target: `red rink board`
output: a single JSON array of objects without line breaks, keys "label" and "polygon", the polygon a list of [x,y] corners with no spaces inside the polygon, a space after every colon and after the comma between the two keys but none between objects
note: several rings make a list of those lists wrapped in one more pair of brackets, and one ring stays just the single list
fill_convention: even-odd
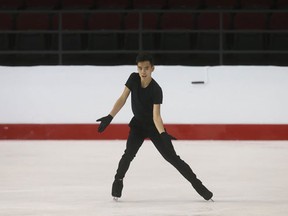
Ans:
[{"label": "red rink board", "polygon": [[[111,139],[126,139],[129,131],[129,128],[127,124],[111,124],[106,130],[106,131],[100,134],[97,131],[98,124],[0,124],[0,139],[5,140],[88,140]],[[180,140],[288,140],[288,125],[284,124],[273,125],[269,124],[262,125],[258,124],[166,124],[165,126],[168,132]]]}]

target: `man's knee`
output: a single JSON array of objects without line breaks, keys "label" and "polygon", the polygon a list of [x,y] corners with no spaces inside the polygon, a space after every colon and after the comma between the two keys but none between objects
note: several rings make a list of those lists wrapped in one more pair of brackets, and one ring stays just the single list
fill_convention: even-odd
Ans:
[{"label": "man's knee", "polygon": [[173,165],[179,163],[180,160],[181,162],[181,159],[178,155],[174,154],[164,154],[162,155],[164,159]]},{"label": "man's knee", "polygon": [[136,154],[136,153],[131,152],[127,151],[126,150],[122,157],[123,159],[127,161],[131,161],[135,158]]}]

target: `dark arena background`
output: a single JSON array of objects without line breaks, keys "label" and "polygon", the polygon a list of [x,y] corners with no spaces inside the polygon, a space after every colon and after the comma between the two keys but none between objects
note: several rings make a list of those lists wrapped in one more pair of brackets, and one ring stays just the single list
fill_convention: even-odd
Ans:
[{"label": "dark arena background", "polygon": [[142,50],[154,52],[158,65],[188,65],[192,66],[209,65],[287,65],[288,53],[288,42],[287,29],[288,17],[286,0],[147,0],[10,0],[0,0],[0,64],[13,66],[20,65],[128,65],[134,64],[135,54]]}]

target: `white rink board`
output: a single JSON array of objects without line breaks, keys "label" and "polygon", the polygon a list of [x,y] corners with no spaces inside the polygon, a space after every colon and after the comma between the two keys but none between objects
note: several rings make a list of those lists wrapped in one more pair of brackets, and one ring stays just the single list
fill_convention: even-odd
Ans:
[{"label": "white rink board", "polygon": [[[161,85],[164,92],[164,100],[162,108],[162,116],[165,123],[184,124],[288,124],[288,102],[287,98],[288,86],[288,68],[271,66],[235,66],[199,67],[169,66],[156,66],[153,76],[157,82]],[[0,123],[38,123],[42,124],[57,123],[95,123],[96,119],[109,113],[114,103],[123,91],[125,83],[131,73],[136,70],[136,66],[103,66],[40,66],[36,67],[0,67]],[[126,105],[112,122],[115,123],[128,123],[132,115],[130,104],[130,99]],[[192,85],[192,81],[204,81],[205,85]]]}]

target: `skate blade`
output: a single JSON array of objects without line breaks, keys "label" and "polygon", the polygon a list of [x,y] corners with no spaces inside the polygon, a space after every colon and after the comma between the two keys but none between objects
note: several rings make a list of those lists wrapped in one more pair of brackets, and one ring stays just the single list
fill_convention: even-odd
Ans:
[{"label": "skate blade", "polygon": [[113,197],[113,201],[117,202],[119,198],[117,197]]}]

